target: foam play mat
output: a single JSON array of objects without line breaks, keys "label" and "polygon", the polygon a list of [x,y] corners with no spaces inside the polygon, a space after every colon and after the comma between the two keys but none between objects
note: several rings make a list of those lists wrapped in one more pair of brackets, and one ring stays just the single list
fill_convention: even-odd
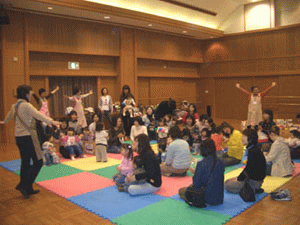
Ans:
[{"label": "foam play mat", "polygon": [[[207,205],[207,207],[202,209],[190,207],[183,200],[179,198],[178,189],[189,186],[192,182],[192,174],[190,173],[185,177],[162,177],[162,187],[155,193],[137,196],[131,196],[125,192],[119,192],[111,178],[117,173],[117,166],[120,164],[122,156],[119,154],[108,154],[108,162],[96,162],[95,156],[73,160],[62,160],[59,165],[43,166],[36,180],[37,184],[55,194],[99,216],[109,220],[114,223],[123,225],[158,224],[166,225],[183,224],[193,225],[200,224],[224,224],[232,218],[238,215],[264,198],[271,192],[272,192],[293,178],[266,177],[262,187],[266,192],[256,195],[256,202],[246,203],[236,194],[232,194],[224,191],[224,201],[222,205],[214,206]],[[16,174],[20,174],[20,160],[12,160],[14,161],[1,162],[0,166]],[[242,164],[225,168],[225,180],[238,176],[243,169]],[[300,164],[295,163],[296,168],[293,175],[296,176],[300,174]],[[201,160],[202,156],[197,158]]]}]

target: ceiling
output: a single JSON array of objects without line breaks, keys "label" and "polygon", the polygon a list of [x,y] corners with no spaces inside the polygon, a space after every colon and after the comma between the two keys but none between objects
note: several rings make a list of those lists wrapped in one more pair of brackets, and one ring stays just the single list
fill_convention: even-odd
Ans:
[{"label": "ceiling", "polygon": [[187,36],[199,39],[206,39],[224,36],[224,32],[219,29],[222,25],[239,6],[249,3],[260,1],[258,0],[175,0],[178,2],[187,4],[194,7],[197,7],[218,13],[214,16],[158,0],[68,0],[0,0],[7,9],[22,11],[28,11],[38,13],[82,19],[126,26],[169,33],[182,36]]}]

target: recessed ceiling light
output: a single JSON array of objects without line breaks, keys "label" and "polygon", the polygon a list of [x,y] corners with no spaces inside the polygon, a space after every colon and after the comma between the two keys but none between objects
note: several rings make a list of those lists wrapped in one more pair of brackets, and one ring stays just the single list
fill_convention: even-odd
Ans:
[{"label": "recessed ceiling light", "polygon": [[154,26],[150,23],[147,25],[150,27]]},{"label": "recessed ceiling light", "polygon": [[104,19],[110,19],[112,17],[108,16],[104,16]]},{"label": "recessed ceiling light", "polygon": [[184,31],[181,32],[185,34],[188,32],[184,30]]},{"label": "recessed ceiling light", "polygon": [[53,10],[53,7],[48,7],[48,10]]}]

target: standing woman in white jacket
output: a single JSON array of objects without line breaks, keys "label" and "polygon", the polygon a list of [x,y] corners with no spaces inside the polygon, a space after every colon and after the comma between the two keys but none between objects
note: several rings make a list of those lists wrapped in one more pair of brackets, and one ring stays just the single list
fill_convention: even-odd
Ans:
[{"label": "standing woman in white jacket", "polygon": [[113,107],[112,98],[108,93],[108,89],[106,88],[102,88],[101,91],[102,96],[100,96],[99,103],[98,102],[98,107],[101,112],[102,116],[102,122],[103,120],[103,114],[109,121],[110,125],[112,125],[112,122],[111,115],[113,111]]},{"label": "standing woman in white jacket", "polygon": [[21,157],[21,165],[20,182],[17,186],[16,189],[20,191],[26,199],[33,194],[37,194],[40,190],[33,190],[32,184],[33,184],[43,164],[43,153],[39,141],[36,129],[36,119],[46,123],[46,124],[58,126],[60,124],[49,117],[45,116],[38,111],[30,102],[31,98],[33,92],[31,87],[27,85],[20,85],[17,89],[17,96],[18,100],[16,104],[13,104],[4,121],[0,121],[0,124],[7,124],[13,117],[15,120],[15,131],[16,143],[19,149]]}]

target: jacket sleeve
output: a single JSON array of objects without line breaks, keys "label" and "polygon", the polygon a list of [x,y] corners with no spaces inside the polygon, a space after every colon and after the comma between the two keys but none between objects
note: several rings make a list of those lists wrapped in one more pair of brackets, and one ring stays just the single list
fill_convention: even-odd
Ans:
[{"label": "jacket sleeve", "polygon": [[266,161],[268,162],[272,162],[276,159],[278,154],[280,150],[280,149],[277,148],[279,147],[277,143],[273,143],[271,146],[270,152],[266,155]]},{"label": "jacket sleeve", "polygon": [[6,124],[9,123],[10,120],[14,117],[15,111],[15,104],[13,105],[12,106],[10,110],[6,116],[4,120],[5,125]]}]

